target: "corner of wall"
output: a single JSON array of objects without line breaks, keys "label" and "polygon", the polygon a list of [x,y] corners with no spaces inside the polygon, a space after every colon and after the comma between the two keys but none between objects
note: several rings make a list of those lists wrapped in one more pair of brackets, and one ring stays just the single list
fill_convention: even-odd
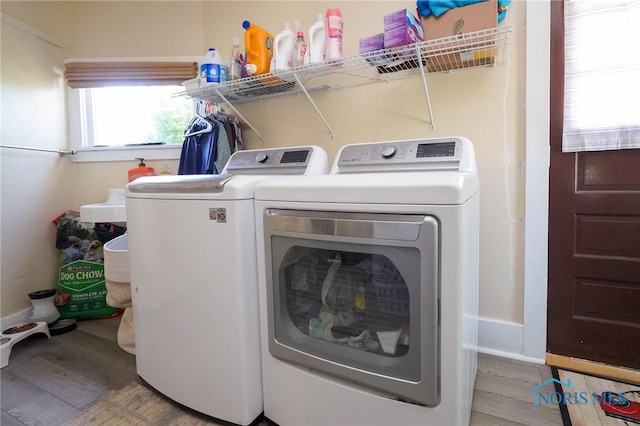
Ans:
[{"label": "corner of wall", "polygon": [[478,320],[478,352],[522,361],[540,364],[544,364],[544,358],[535,358],[527,356],[523,353],[524,337],[524,325],[481,317]]}]

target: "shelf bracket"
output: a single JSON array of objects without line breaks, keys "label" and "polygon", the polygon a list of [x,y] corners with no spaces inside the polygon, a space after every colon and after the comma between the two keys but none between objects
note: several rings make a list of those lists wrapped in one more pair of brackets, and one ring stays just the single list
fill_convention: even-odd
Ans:
[{"label": "shelf bracket", "polygon": [[428,112],[430,121],[430,131],[435,131],[435,124],[433,116],[431,104],[430,100],[424,67],[421,54],[420,43],[416,43],[416,55],[417,59],[421,72],[422,81],[426,99]]},{"label": "shelf bracket", "polygon": [[304,86],[298,76],[296,72],[292,72],[295,78],[297,83],[301,89],[320,117],[327,128],[330,134],[330,138],[332,141],[335,137],[334,133],[332,129],[313,100]]},{"label": "shelf bracket", "polygon": [[218,88],[214,87],[214,89],[218,96],[233,110],[235,114],[241,118],[258,136],[261,140],[263,145],[265,143],[265,139],[245,117],[240,113],[224,95],[220,92]]}]

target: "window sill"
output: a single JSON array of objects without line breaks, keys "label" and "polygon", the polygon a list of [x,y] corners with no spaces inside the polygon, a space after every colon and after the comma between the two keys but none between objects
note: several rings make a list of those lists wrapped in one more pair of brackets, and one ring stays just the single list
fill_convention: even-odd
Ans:
[{"label": "window sill", "polygon": [[139,146],[88,148],[83,148],[77,149],[75,154],[69,157],[72,162],[97,162],[120,161],[129,161],[138,158],[143,158],[146,160],[179,160],[183,145],[163,145],[161,146]]}]

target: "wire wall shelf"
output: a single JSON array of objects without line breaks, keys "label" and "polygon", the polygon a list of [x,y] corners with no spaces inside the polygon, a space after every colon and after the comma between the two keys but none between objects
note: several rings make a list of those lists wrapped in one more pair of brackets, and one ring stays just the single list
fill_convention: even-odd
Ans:
[{"label": "wire wall shelf", "polygon": [[418,42],[414,44],[345,57],[340,61],[332,63],[311,64],[282,71],[278,71],[219,84],[202,84],[198,78],[184,82],[185,91],[176,96],[188,96],[196,99],[228,104],[245,122],[249,123],[232,105],[286,96],[305,95],[319,114],[333,138],[333,132],[310,96],[312,92],[340,89],[419,76],[422,77],[431,123],[431,130],[435,129],[428,93],[425,74],[436,72],[447,72],[484,66],[491,66],[506,62],[506,54],[513,26],[509,25],[444,38]]}]

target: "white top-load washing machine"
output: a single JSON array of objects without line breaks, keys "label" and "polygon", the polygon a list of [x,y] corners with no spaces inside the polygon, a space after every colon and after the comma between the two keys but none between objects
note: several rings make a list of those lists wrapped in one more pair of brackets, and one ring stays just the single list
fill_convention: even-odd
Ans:
[{"label": "white top-load washing machine", "polygon": [[177,402],[202,413],[235,424],[247,425],[260,416],[263,407],[260,358],[254,196],[254,188],[261,181],[272,175],[326,174],[328,170],[327,155],[321,148],[315,146],[239,151],[231,156],[222,174],[143,177],[132,182],[126,186],[126,206],[128,225],[128,242],[135,335],[137,374],[154,388]]},{"label": "white top-load washing machine", "polygon": [[256,211],[258,242],[259,288],[265,417],[281,425],[463,425],[469,421],[476,369],[478,269],[479,185],[472,142],[461,137],[358,144],[342,147],[328,176],[303,176],[294,180],[274,177],[256,186]]}]

